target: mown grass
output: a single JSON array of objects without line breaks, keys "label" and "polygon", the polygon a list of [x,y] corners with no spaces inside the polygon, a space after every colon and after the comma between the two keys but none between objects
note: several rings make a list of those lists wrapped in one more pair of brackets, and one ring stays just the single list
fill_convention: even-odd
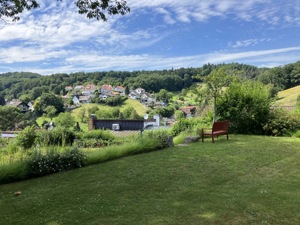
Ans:
[{"label": "mown grass", "polygon": [[277,103],[284,106],[295,106],[297,101],[297,98],[300,94],[300,85],[280,92],[278,94],[278,100],[275,102]]},{"label": "mown grass", "polygon": [[[230,135],[229,142],[222,136],[213,145],[208,138],[204,143],[198,142],[185,147],[175,147],[170,149],[132,156],[75,170],[27,181],[3,185],[0,186],[0,224],[153,224],[283,224],[300,224],[300,216],[299,212],[300,202],[300,139],[253,136]],[[14,191],[21,191],[22,195],[14,196]]]}]

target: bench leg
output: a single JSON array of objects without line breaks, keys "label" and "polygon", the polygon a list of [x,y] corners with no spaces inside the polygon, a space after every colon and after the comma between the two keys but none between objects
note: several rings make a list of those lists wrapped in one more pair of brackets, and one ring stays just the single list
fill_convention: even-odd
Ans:
[{"label": "bench leg", "polygon": [[214,135],[212,135],[212,143],[214,143]]},{"label": "bench leg", "polygon": [[202,135],[202,143],[204,143],[204,134],[202,133],[201,137]]}]

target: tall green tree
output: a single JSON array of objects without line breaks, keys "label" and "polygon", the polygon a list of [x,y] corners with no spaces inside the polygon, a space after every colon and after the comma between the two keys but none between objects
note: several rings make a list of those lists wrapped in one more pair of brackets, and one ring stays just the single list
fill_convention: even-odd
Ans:
[{"label": "tall green tree", "polygon": [[270,94],[270,86],[266,86],[259,82],[254,82],[249,80],[249,81],[240,82],[236,81],[230,84],[221,98],[218,98],[218,115],[223,119],[229,119],[231,124],[231,128],[234,132],[241,133],[248,133],[259,134],[263,133],[263,126],[268,120],[271,103],[272,100]]},{"label": "tall green tree", "polygon": [[56,94],[50,93],[43,93],[41,97],[37,100],[35,101],[34,108],[37,112],[38,113],[41,115],[44,113],[48,113],[46,111],[47,107],[52,106],[55,108],[57,113],[64,112],[64,105],[62,100],[61,97],[54,95]]},{"label": "tall green tree", "polygon": [[217,105],[217,98],[222,94],[224,87],[226,87],[232,79],[232,77],[228,75],[223,67],[221,67],[214,70],[207,76],[203,79],[204,81],[207,85],[208,89],[207,88],[208,93],[213,99],[213,121],[216,121]]},{"label": "tall green tree", "polygon": [[21,113],[17,107],[5,106],[0,106],[0,130],[12,130],[16,128],[19,123],[23,121],[23,117],[25,116]]},{"label": "tall green tree", "polygon": [[54,122],[56,126],[62,126],[60,127],[70,128],[74,126],[75,124],[75,120],[74,116],[70,113],[68,112],[64,112],[66,113],[60,113],[55,119],[54,117]]}]

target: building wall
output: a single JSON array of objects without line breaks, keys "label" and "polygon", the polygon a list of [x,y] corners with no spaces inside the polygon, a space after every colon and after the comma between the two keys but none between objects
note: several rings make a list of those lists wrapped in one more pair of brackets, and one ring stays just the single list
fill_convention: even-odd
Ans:
[{"label": "building wall", "polygon": [[90,117],[88,122],[88,126],[89,130],[96,129],[107,129],[112,130],[112,125],[115,124],[119,124],[120,126],[120,130],[142,130],[144,127],[144,120],[99,120],[92,117]]}]

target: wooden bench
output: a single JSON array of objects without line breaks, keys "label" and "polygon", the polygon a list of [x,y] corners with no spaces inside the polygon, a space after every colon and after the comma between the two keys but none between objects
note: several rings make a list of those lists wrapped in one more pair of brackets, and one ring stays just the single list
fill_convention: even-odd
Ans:
[{"label": "wooden bench", "polygon": [[214,122],[212,128],[204,128],[203,127],[201,136],[202,138],[202,142],[204,142],[204,137],[207,136],[211,136],[212,138],[212,143],[214,143],[214,137],[216,136],[218,137],[220,135],[226,135],[228,141],[228,131],[229,121],[227,120],[223,121]]}]

